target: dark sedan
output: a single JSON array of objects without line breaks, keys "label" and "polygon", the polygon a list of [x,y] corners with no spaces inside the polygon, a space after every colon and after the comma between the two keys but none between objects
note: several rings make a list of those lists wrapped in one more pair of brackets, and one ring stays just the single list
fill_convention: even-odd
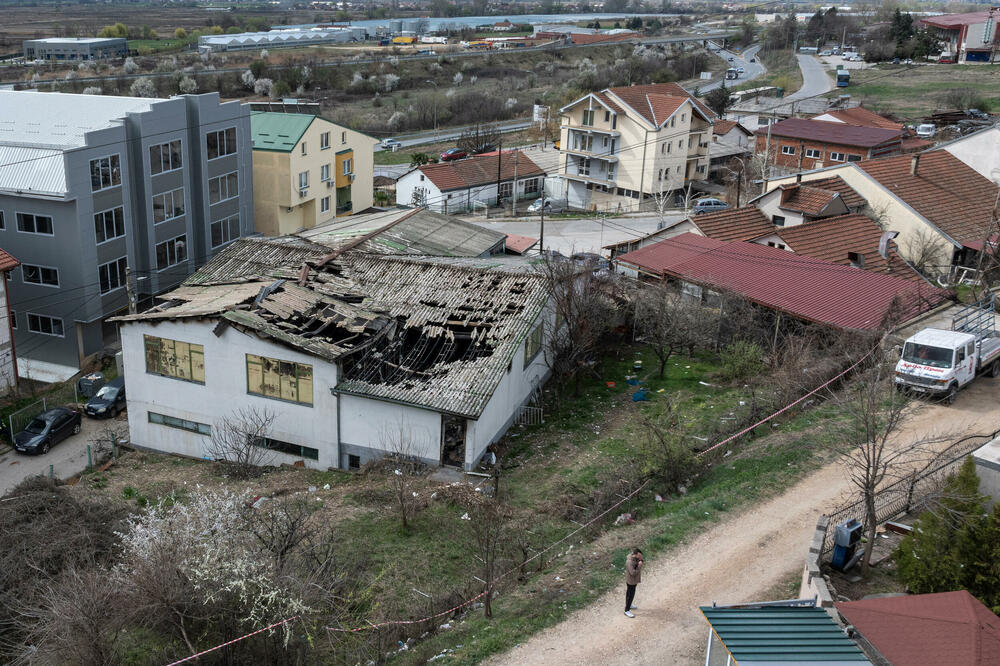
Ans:
[{"label": "dark sedan", "polygon": [[104,385],[84,406],[84,411],[87,416],[99,418],[107,417],[114,418],[118,416],[119,412],[125,409],[126,403],[124,379],[119,377]]},{"label": "dark sedan", "polygon": [[15,435],[14,440],[15,450],[25,453],[43,454],[47,453],[53,445],[72,435],[80,432],[82,419],[81,414],[73,409],[58,407],[46,411],[36,417],[20,432]]},{"label": "dark sedan", "polygon": [[467,157],[467,152],[459,148],[453,148],[443,152],[440,156],[441,161],[449,161],[461,159]]}]

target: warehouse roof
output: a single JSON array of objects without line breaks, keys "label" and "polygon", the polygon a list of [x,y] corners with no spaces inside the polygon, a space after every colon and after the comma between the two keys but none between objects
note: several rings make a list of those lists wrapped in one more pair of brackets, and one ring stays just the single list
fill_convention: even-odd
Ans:
[{"label": "warehouse roof", "polygon": [[252,112],[251,117],[251,135],[253,143],[253,149],[281,152],[291,152],[316,117],[312,114],[305,114],[270,112]]},{"label": "warehouse roof", "polygon": [[687,233],[618,257],[616,261],[633,265],[650,274],[668,276],[722,291],[732,291],[759,305],[786,313],[796,318],[846,329],[865,330],[876,328],[890,315],[908,319],[935,306],[945,300],[947,293],[926,284],[803,256],[780,249],[738,241],[726,242]]},{"label": "warehouse roof", "polygon": [[820,662],[828,666],[845,663],[870,663],[860,649],[831,618],[822,608],[798,606],[720,607],[702,606],[700,610],[710,625],[715,635],[723,644],[736,663],[746,666],[753,664],[772,664],[776,662],[797,663]]}]

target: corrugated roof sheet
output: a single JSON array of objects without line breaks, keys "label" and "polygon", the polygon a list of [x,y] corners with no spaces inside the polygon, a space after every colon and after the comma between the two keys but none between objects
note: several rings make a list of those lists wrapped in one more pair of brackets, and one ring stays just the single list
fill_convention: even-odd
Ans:
[{"label": "corrugated roof sheet", "polygon": [[987,11],[979,11],[977,12],[939,15],[940,16],[929,16],[921,18],[920,22],[924,24],[947,29],[957,29],[963,26],[986,22],[991,12]]},{"label": "corrugated roof sheet", "polygon": [[291,152],[315,118],[314,114],[302,114],[271,112],[253,112],[250,117],[251,121],[251,133],[254,149],[284,152]]},{"label": "corrugated roof sheet", "polygon": [[890,663],[911,666],[937,666],[945,664],[960,664],[964,666],[983,666],[1000,664],[1000,618],[967,591],[960,591],[886,598],[866,599],[835,604],[837,609]]},{"label": "corrugated roof sheet", "polygon": [[526,252],[538,242],[538,238],[529,237],[516,234],[507,234],[506,242],[505,245],[507,250],[518,254],[523,254]]},{"label": "corrugated roof sheet", "polygon": [[881,274],[798,255],[785,250],[739,241],[724,243],[686,233],[622,256],[617,260],[639,266],[649,273],[669,276],[715,289],[735,292],[757,304],[789,314],[797,318],[847,329],[865,330],[877,328],[894,307],[899,306],[898,315],[905,319],[930,309],[946,299],[946,291],[891,275]]},{"label": "corrugated roof sheet", "polygon": [[700,610],[717,636],[737,663],[774,662],[804,663],[821,662],[830,665],[845,663],[870,663],[858,646],[850,639],[822,608],[802,607],[718,608],[703,606]]},{"label": "corrugated roof sheet", "polygon": [[[502,181],[513,180],[516,162],[518,179],[545,175],[545,171],[539,167],[526,155],[520,151],[506,151],[500,156],[494,154],[474,156],[458,160],[420,166],[419,170],[441,191],[463,189],[496,183],[498,178]],[[500,162],[500,167],[498,172],[498,158]]]},{"label": "corrugated roof sheet", "polygon": [[901,131],[903,128],[903,124],[891,120],[861,106],[850,108],[829,110],[812,118],[817,119],[821,116],[829,116],[843,123],[850,125],[897,130]]},{"label": "corrugated roof sheet", "polygon": [[63,151],[58,149],[5,145],[0,142],[0,191],[19,192],[42,195],[64,195],[68,192]]},{"label": "corrugated roof sheet", "polygon": [[753,239],[773,230],[773,225],[764,213],[754,206],[744,206],[739,208],[734,208],[695,216],[690,219],[705,236],[724,241]]},{"label": "corrugated roof sheet", "polygon": [[186,280],[185,285],[210,284],[224,282],[254,281],[277,266],[300,265],[306,261],[315,261],[329,253],[329,248],[303,239],[290,237],[243,237],[227,246]]},{"label": "corrugated roof sheet", "polygon": [[901,131],[879,128],[855,126],[846,124],[798,118],[790,118],[776,123],[767,128],[761,128],[756,131],[756,135],[766,137],[770,131],[770,136],[800,139],[824,143],[869,148],[901,139]]}]

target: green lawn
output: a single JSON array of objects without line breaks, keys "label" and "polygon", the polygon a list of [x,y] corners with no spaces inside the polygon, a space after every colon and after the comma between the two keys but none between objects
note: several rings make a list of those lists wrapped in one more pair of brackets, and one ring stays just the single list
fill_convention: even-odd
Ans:
[{"label": "green lawn", "polygon": [[908,122],[918,122],[935,111],[942,110],[955,110],[956,106],[949,96],[952,91],[966,91],[981,98],[988,108],[981,110],[994,111],[1000,110],[1000,65],[965,65],[926,64],[912,67],[885,65],[859,71],[852,71],[851,84],[846,91],[866,106],[880,112],[891,113]]},{"label": "green lawn", "polygon": [[183,39],[170,38],[158,39],[142,39],[128,40],[128,48],[138,51],[140,54],[162,52],[177,49],[181,49],[197,40],[191,37]]},{"label": "green lawn", "polygon": [[737,86],[737,90],[749,89],[766,86],[776,86],[782,88],[785,94],[797,91],[802,86],[802,77],[796,56],[790,49],[762,53],[758,52],[758,60],[766,66],[767,72],[762,76]]}]

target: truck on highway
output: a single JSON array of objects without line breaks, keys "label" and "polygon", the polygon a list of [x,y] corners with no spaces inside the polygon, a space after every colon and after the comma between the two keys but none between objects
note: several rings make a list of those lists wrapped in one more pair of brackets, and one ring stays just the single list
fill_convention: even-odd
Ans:
[{"label": "truck on highway", "polygon": [[980,374],[988,373],[992,377],[1000,376],[1000,339],[995,328],[995,295],[962,309],[953,317],[951,330],[927,328],[905,340],[900,358],[895,369],[895,383],[898,389],[940,397],[950,404],[954,402],[958,391]]},{"label": "truck on highway", "polygon": [[726,70],[726,74],[725,79],[729,80],[739,79],[739,73],[738,69],[734,67],[731,67]]}]

